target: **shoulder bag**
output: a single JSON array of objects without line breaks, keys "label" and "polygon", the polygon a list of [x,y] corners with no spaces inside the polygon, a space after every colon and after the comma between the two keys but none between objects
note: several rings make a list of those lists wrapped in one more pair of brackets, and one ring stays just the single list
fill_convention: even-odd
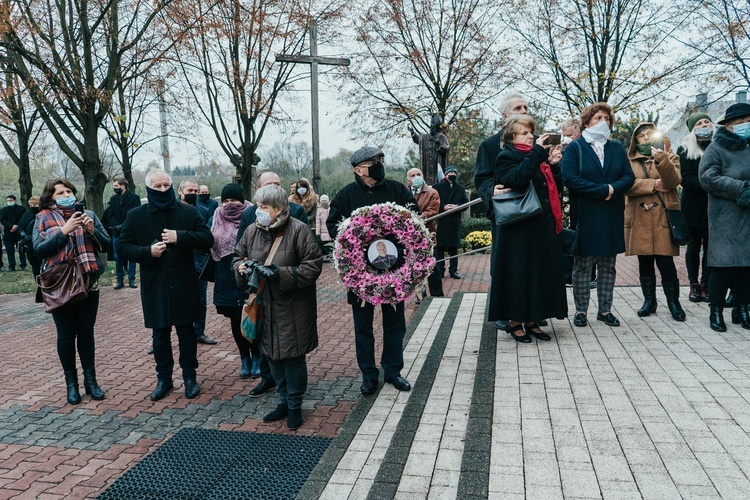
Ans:
[{"label": "shoulder bag", "polygon": [[542,213],[542,208],[539,199],[531,181],[525,192],[518,190],[512,190],[509,192],[493,196],[492,201],[496,224],[502,227],[512,225]]},{"label": "shoulder bag", "polygon": [[[240,327],[243,335],[250,343],[256,341],[261,331],[262,307],[260,300],[258,299],[262,294],[265,288],[266,279],[264,279],[259,284],[258,290],[250,295],[245,301],[245,304],[242,308]],[[284,234],[285,230],[282,230],[276,237],[264,264],[266,266],[270,265],[278,249]]]},{"label": "shoulder bag", "polygon": [[[658,191],[653,192],[657,197],[664,208],[670,229],[670,236],[673,244],[680,246],[690,243],[692,239],[689,226],[681,210],[675,210],[667,209],[663,199]],[[650,178],[644,160],[640,160],[646,178]]]},{"label": "shoulder bag", "polygon": [[70,256],[63,261],[41,273],[36,279],[45,307],[45,312],[50,313],[65,305],[79,303],[88,297],[81,268],[77,263],[75,245],[73,245],[74,256]]}]

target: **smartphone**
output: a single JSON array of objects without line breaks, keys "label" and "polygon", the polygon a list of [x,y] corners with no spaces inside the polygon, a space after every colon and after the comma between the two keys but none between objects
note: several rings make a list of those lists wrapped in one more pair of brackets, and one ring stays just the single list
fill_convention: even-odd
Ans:
[{"label": "smartphone", "polygon": [[561,142],[561,134],[550,134],[547,139],[546,138],[545,144],[552,145],[559,145]]},{"label": "smartphone", "polygon": [[74,212],[78,212],[83,213],[85,212],[85,203],[80,202],[75,204],[74,205]]}]

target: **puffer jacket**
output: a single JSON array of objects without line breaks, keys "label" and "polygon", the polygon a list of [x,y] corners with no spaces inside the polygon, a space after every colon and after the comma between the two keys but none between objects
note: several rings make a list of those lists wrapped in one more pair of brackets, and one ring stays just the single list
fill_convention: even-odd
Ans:
[{"label": "puffer jacket", "polygon": [[[679,156],[669,151],[669,142],[665,143],[665,151],[648,158],[637,151],[635,133],[649,122],[642,122],[635,129],[628,155],[636,181],[626,193],[625,226],[626,255],[650,255],[679,256],[679,247],[672,243],[670,228],[665,209],[680,210],[680,199],[676,189],[681,183]],[[661,179],[663,185],[668,191],[659,193],[666,207],[662,205],[655,191],[656,179]],[[644,173],[644,165],[648,173]]]},{"label": "puffer jacket", "polygon": [[279,267],[278,279],[267,281],[265,290],[261,298],[262,314],[260,346],[264,354],[274,361],[302,356],[314,350],[318,345],[316,287],[315,283],[322,271],[322,254],[313,234],[307,225],[294,218],[288,218],[286,224],[270,230],[254,224],[249,226],[237,244],[233,264],[238,286],[247,288],[245,279],[236,271],[245,258],[257,260],[261,266],[265,261],[278,232],[286,229],[272,263]]}]

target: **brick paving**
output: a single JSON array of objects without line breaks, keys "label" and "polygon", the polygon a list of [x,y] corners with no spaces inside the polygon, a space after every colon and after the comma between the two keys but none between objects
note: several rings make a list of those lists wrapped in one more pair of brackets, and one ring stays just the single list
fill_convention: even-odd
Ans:
[{"label": "brick paving", "polygon": [[[0,297],[0,336],[4,347],[0,356],[0,466],[0,498],[82,498],[95,496],[177,431],[185,427],[289,434],[284,423],[265,424],[260,418],[277,404],[274,395],[253,399],[246,394],[256,381],[238,379],[239,359],[226,318],[216,315],[209,305],[207,333],[221,342],[215,346],[199,346],[199,380],[203,393],[195,400],[186,400],[178,379],[175,391],[162,401],[154,403],[147,398],[155,383],[154,361],[146,352],[151,333],[143,327],[138,290],[103,289],[96,330],[98,380],[107,393],[105,401],[92,401],[84,395],[82,403],[76,406],[66,404],[63,377],[56,354],[54,324],[29,293]],[[320,347],[308,357],[309,387],[303,406],[306,422],[295,434],[336,438],[353,412],[363,407],[354,352],[350,307],[331,266],[327,264],[318,286]],[[444,288],[448,298],[456,292],[485,293],[489,284],[487,254],[460,258],[459,273],[465,277],[461,280],[444,279]],[[637,285],[637,263],[634,258],[619,258],[618,286]],[[719,404],[706,406],[707,418],[721,419],[743,406],[738,404],[730,413]],[[622,298],[637,303],[640,290],[624,288],[617,290]],[[705,316],[688,318],[695,332],[705,333]],[[710,363],[720,370],[728,361],[707,350]],[[419,310],[412,299],[406,308],[408,320]],[[671,333],[672,323],[661,322],[657,334]],[[681,280],[685,284],[683,258],[677,261]],[[579,343],[581,335],[570,336],[569,342]],[[745,369],[729,364],[738,376]],[[695,312],[707,307],[701,304],[690,307]],[[662,302],[660,316],[666,310]],[[724,437],[731,435],[727,426]]]}]

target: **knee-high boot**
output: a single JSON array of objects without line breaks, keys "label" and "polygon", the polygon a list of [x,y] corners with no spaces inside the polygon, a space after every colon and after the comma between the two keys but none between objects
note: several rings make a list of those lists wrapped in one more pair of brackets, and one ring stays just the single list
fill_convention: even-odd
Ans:
[{"label": "knee-high boot", "polygon": [[685,313],[679,302],[679,282],[664,282],[662,285],[667,301],[668,307],[672,316],[675,321],[685,321],[686,317]]},{"label": "knee-high boot", "polygon": [[644,302],[641,308],[637,312],[638,317],[645,317],[656,312],[657,307],[656,294],[656,281],[655,277],[645,276],[641,276],[640,279],[641,286],[644,297]]}]

